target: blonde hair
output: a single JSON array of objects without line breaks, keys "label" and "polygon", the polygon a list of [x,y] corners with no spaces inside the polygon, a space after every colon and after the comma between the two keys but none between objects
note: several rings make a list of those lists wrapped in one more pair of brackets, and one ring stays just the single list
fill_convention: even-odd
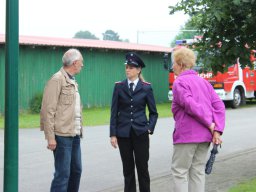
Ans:
[{"label": "blonde hair", "polygon": [[183,47],[174,50],[172,56],[173,62],[174,62],[182,67],[182,69],[190,69],[194,67],[195,66],[196,58],[195,54],[191,49],[184,47]]},{"label": "blonde hair", "polygon": [[141,72],[140,71],[139,78],[142,82],[145,82],[145,80]]}]

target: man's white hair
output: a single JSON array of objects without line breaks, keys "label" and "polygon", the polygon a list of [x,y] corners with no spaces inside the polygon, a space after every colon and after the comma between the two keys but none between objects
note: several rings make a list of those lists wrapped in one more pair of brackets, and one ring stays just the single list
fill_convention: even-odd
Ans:
[{"label": "man's white hair", "polygon": [[79,50],[72,48],[70,49],[64,53],[63,58],[62,56],[62,60],[63,66],[68,66],[72,65],[73,62],[80,59],[81,55],[82,56]]}]

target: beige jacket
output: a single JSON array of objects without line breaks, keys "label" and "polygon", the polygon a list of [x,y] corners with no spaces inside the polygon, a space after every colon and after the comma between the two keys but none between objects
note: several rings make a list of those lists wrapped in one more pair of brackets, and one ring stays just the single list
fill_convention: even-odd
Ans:
[{"label": "beige jacket", "polygon": [[[75,84],[70,79],[68,75],[62,67],[58,72],[54,74],[48,82],[45,88],[43,97],[41,110],[40,117],[40,126],[41,130],[45,132],[45,137],[47,140],[55,138],[55,135],[64,136],[76,136],[75,129],[75,103],[76,99]],[[81,137],[82,135],[82,127],[81,128]],[[82,105],[81,107],[81,114],[82,112]],[[80,125],[82,126],[82,121]]]}]

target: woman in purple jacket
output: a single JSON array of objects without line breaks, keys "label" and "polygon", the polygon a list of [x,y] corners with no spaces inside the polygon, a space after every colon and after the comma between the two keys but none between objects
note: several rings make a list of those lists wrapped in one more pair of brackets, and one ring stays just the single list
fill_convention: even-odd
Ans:
[{"label": "woman in purple jacket", "polygon": [[172,111],[175,122],[175,126],[173,134],[173,148],[172,167],[171,167],[174,180],[174,192],[205,192],[205,172],[204,174],[207,153],[211,142],[218,144],[222,143],[221,137],[225,124],[225,106],[218,96],[209,82],[198,76],[196,72],[191,68],[195,65],[196,57],[193,51],[184,47],[174,51],[172,56],[173,62],[173,71],[177,77],[173,85],[173,94]]}]

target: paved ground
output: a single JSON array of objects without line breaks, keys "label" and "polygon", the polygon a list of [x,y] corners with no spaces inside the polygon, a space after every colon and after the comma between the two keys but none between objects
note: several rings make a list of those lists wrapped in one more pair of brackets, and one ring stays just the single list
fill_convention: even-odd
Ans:
[{"label": "paved ground", "polygon": [[[214,167],[214,168],[211,174],[206,176],[206,192],[226,192],[231,187],[238,183],[248,180],[248,179],[256,177],[256,162],[255,164],[256,156],[256,148],[254,148],[228,155],[218,158],[218,155]],[[167,173],[155,178],[153,177],[151,181],[151,192],[173,192],[172,187],[172,175],[169,173]],[[104,192],[121,192],[123,191],[121,186],[115,187],[104,190]]]},{"label": "paved ground", "polygon": [[[255,162],[256,157],[255,152],[256,147],[255,130],[255,117],[256,107],[252,107],[233,110],[228,109],[227,114],[226,129],[223,138],[224,142],[221,150],[217,157],[217,161],[214,167],[213,174],[207,177],[207,190],[211,192],[216,191],[225,191],[227,187],[242,180],[256,177]],[[82,142],[83,164],[83,171],[80,188],[80,192],[102,192],[121,191],[123,183],[122,168],[119,152],[111,147],[109,141],[109,130],[108,126],[98,126],[94,127],[86,127],[85,133],[85,137]],[[42,133],[38,129],[21,129],[19,132],[19,192],[48,192],[53,173],[53,160],[52,153],[46,149],[46,142]],[[164,192],[171,191],[171,177],[170,172],[172,149],[172,140],[173,120],[170,118],[159,119],[154,135],[150,137],[150,157],[149,166],[152,182],[152,192]],[[0,129],[0,192],[3,188],[3,148],[4,131]]]}]

